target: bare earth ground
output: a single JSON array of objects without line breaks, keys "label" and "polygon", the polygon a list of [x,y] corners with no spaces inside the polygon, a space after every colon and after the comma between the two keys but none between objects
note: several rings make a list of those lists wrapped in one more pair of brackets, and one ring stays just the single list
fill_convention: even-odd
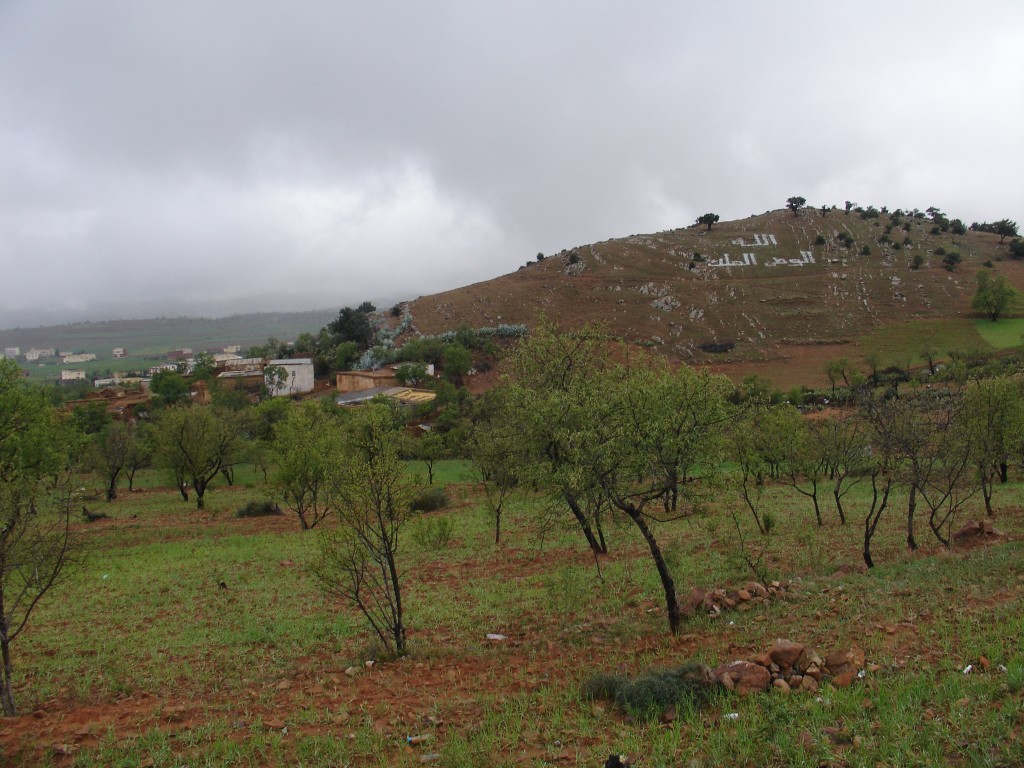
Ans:
[{"label": "bare earth ground", "polygon": [[[317,736],[356,740],[367,725],[390,744],[389,764],[415,764],[425,749],[402,745],[406,735],[430,731],[439,742],[479,729],[493,707],[521,699],[530,704],[532,723],[497,747],[510,764],[593,764],[631,727],[621,716],[594,706],[601,725],[591,733],[575,735],[564,726],[545,726],[546,690],[578,691],[582,671],[636,671],[651,663],[666,667],[694,658],[723,661],[762,652],[775,637],[790,637],[826,648],[859,645],[895,676],[902,667],[963,666],[962,650],[936,646],[931,627],[964,615],[981,620],[999,606],[1020,605],[1024,591],[1022,572],[1009,575],[1004,586],[989,591],[938,585],[941,596],[922,611],[912,601],[896,612],[857,592],[857,532],[828,525],[822,536],[851,535],[811,571],[785,546],[773,555],[774,565],[790,576],[805,576],[806,584],[777,605],[720,619],[694,619],[677,638],[666,634],[659,593],[629,584],[625,615],[571,614],[531,607],[514,613],[514,622],[450,628],[440,625],[411,630],[412,655],[399,661],[353,666],[360,640],[343,651],[295,657],[272,670],[250,669],[244,679],[224,680],[219,688],[182,675],[160,687],[72,694],[72,679],[55,679],[56,694],[33,704],[28,679],[16,693],[27,706],[20,717],[0,720],[0,754],[12,764],[74,766],[79,756],[104,744],[127,750],[153,730],[173,736],[186,757],[195,736],[213,721],[228,722],[227,740],[244,744],[255,731],[279,733],[285,745]],[[421,563],[415,576],[421,594],[450,595],[466,584],[491,582],[513,586],[502,596],[515,604],[518,589],[549,586],[548,574],[566,568],[592,574],[593,559],[579,545],[535,547],[512,533],[506,546],[474,555]],[[216,514],[159,514],[102,521],[86,532],[113,550],[137,542],[185,542],[237,536],[297,536],[293,517],[230,520]],[[988,542],[979,542],[948,552],[926,540],[922,550],[909,556],[895,543],[883,547],[884,558],[905,562],[975,558],[982,569]],[[184,603],[180,614],[118,625],[112,643],[132,643],[132,635],[160,622],[190,621]],[[1002,509],[998,524],[1010,533],[996,541],[1003,547],[1024,529],[1024,509]],[[649,569],[644,553],[633,546],[614,548],[604,571],[617,562]],[[186,669],[201,664],[205,650],[198,646],[187,658],[164,654],[153,662],[165,667]],[[62,649],[37,645],[29,632],[17,650],[51,657]],[[717,535],[706,546],[707,557],[727,556],[734,545]],[[475,501],[469,488],[449,515],[469,514]],[[309,709],[328,713],[312,722],[295,716]],[[216,596],[227,604],[237,599],[230,585]],[[270,568],[289,570],[302,566],[284,558]],[[490,631],[507,635],[507,641],[488,642],[482,638]],[[170,491],[150,491],[140,496],[174,498]],[[848,567],[832,578],[824,574],[840,563]],[[221,496],[245,497],[244,492],[221,490]],[[691,584],[680,578],[680,593],[684,596]],[[33,666],[22,654],[16,663]]]}]

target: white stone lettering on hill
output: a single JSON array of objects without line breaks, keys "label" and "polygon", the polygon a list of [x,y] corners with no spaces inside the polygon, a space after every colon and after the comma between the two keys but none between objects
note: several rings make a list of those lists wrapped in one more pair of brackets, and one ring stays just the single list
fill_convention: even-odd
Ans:
[{"label": "white stone lettering on hill", "polygon": [[754,234],[754,241],[750,243],[746,243],[742,237],[731,241],[732,244],[742,247],[773,246],[777,246],[777,241],[774,235],[770,234]]},{"label": "white stone lettering on hill", "polygon": [[808,251],[800,251],[801,258],[797,259],[773,258],[771,262],[766,262],[765,267],[788,266],[794,266],[801,267],[807,264],[814,264],[815,260],[812,252]]},{"label": "white stone lettering on hill", "polygon": [[709,261],[708,265],[712,267],[734,267],[753,266],[758,264],[755,254],[749,253],[743,253],[742,258],[734,261],[730,259],[729,254],[723,254],[722,258],[713,261]]}]

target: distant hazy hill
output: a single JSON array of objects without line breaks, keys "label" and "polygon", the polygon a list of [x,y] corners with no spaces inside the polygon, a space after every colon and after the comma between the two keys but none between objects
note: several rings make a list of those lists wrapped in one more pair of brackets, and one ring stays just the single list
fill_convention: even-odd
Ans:
[{"label": "distant hazy hill", "polygon": [[[802,210],[797,217],[786,209],[715,225],[710,232],[703,226],[625,237],[568,249],[503,277],[419,299],[410,304],[415,325],[422,333],[434,333],[466,323],[475,327],[511,323],[533,324],[541,314],[567,328],[602,320],[617,336],[687,362],[721,365],[729,373],[762,372],[779,382],[805,380],[807,371],[819,371],[825,359],[842,355],[855,356],[876,345],[891,358],[917,353],[922,344],[933,340],[942,351],[959,346],[986,346],[967,317],[977,272],[988,260],[1017,286],[1024,286],[1024,263],[1008,260],[1006,244],[988,233],[931,233],[936,224],[928,218],[880,216],[863,220],[857,212]],[[944,268],[942,251],[959,253],[962,260],[952,273]],[[924,258],[918,270],[911,267],[915,255]],[[954,330],[947,321],[960,318]]]},{"label": "distant hazy hill", "polygon": [[61,351],[90,352],[109,361],[113,347],[125,347],[133,358],[150,355],[161,355],[175,348],[188,347],[195,350],[218,349],[237,343],[244,350],[250,346],[262,343],[270,336],[289,341],[303,332],[315,333],[336,316],[338,310],[318,310],[298,313],[264,313],[237,315],[217,319],[188,317],[88,322],[54,326],[0,331],[0,347],[19,346],[23,352],[31,347],[44,348],[52,347]]}]

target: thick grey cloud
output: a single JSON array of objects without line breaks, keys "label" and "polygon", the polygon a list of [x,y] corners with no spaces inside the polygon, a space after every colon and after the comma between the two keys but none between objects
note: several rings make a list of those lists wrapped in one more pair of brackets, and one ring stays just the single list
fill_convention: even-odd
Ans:
[{"label": "thick grey cloud", "polygon": [[38,2],[11,0],[0,5],[0,326],[61,319],[331,307],[375,297],[412,297],[509,272],[535,254],[620,235],[684,225],[709,209],[728,219],[779,207],[794,193],[816,203],[860,202],[911,208],[934,205],[967,221],[1024,217],[1021,84],[1024,80],[1024,8],[1015,2],[910,4],[791,2],[506,2]]}]

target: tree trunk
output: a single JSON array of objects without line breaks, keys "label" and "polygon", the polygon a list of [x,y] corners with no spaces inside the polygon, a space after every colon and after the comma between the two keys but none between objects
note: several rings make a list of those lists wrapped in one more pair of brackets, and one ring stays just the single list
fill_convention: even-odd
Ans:
[{"label": "tree trunk", "polygon": [[399,579],[394,549],[388,546],[386,550],[387,565],[389,570],[394,601],[393,624],[392,629],[397,656],[404,656],[406,652],[406,630],[404,626],[404,620]]},{"label": "tree trunk", "polygon": [[913,551],[917,549],[917,545],[914,534],[914,518],[916,507],[916,484],[912,483],[910,487],[908,504],[907,527],[907,543],[910,550]]},{"label": "tree trunk", "polygon": [[595,554],[607,554],[607,549],[603,542],[599,542],[595,536],[588,520],[576,500],[571,493],[565,492],[564,497],[574,516],[577,520],[581,528],[590,547]]},{"label": "tree trunk", "polygon": [[841,477],[834,487],[833,494],[841,525],[846,525],[846,519],[841,500],[840,485],[843,479]]},{"label": "tree trunk", "polygon": [[994,512],[992,507],[991,500],[993,495],[994,475],[990,475],[986,468],[981,471],[980,476],[980,484],[986,511],[987,517],[994,517]]},{"label": "tree trunk", "polygon": [[633,508],[626,512],[637,526],[646,540],[658,571],[664,591],[669,623],[672,634],[678,634],[680,628],[681,616],[676,596],[674,581],[654,536],[646,524],[641,513]]},{"label": "tree trunk", "polygon": [[[6,637],[6,626],[0,626],[0,656],[2,656],[2,679],[0,679],[0,703],[4,716],[9,717],[17,716],[17,712],[13,696],[12,683],[12,677],[13,671],[10,656],[9,641]],[[0,617],[0,622],[4,621]]]},{"label": "tree trunk", "polygon": [[1008,463],[1004,461],[999,463],[999,472],[1000,482],[1005,484],[1008,480]]},{"label": "tree trunk", "polygon": [[114,474],[110,477],[106,493],[106,499],[109,503],[117,498],[117,479],[119,472]]}]

